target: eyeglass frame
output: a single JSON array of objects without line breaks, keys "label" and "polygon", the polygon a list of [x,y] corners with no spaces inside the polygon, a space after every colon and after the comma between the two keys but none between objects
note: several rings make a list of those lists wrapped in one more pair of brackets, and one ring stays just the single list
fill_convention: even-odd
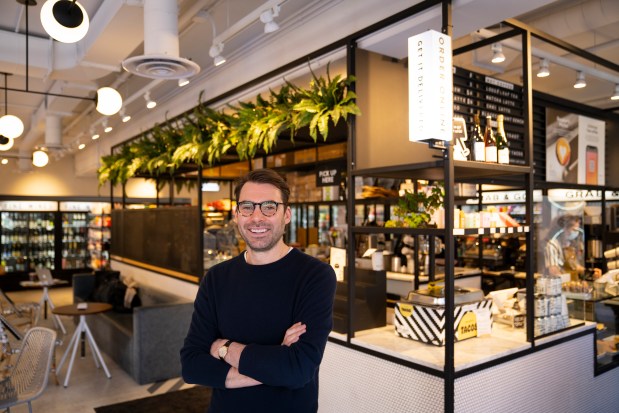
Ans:
[{"label": "eyeglass frame", "polygon": [[[244,201],[238,202],[236,206],[237,213],[244,217],[251,217],[254,213],[256,209],[256,206],[258,206],[260,211],[263,216],[268,217],[272,217],[276,215],[278,210],[279,205],[286,205],[286,202],[281,202],[270,200],[260,202]],[[267,203],[271,203],[275,204],[276,208],[275,213],[271,215],[266,215],[262,209],[262,205]],[[245,215],[241,212],[240,208],[241,204],[247,205],[251,204],[253,208],[251,213],[249,215]]]}]

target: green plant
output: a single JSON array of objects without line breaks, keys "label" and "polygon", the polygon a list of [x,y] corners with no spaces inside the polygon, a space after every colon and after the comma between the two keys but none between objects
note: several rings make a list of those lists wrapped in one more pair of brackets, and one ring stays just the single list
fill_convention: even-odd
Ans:
[{"label": "green plant", "polygon": [[354,100],[356,96],[349,88],[355,78],[343,78],[339,75],[331,79],[327,65],[327,78],[317,77],[313,71],[309,89],[300,88],[287,81],[278,91],[271,90],[268,97],[257,96],[254,102],[240,102],[235,106],[229,106],[226,111],[216,111],[202,103],[202,94],[197,106],[190,112],[172,121],[159,125],[123,146],[120,152],[102,157],[98,180],[101,185],[108,181],[114,185],[123,184],[131,177],[138,175],[158,179],[164,177],[173,179],[175,172],[183,165],[190,162],[202,167],[206,161],[211,166],[234,147],[240,160],[254,158],[259,149],[269,154],[276,145],[281,132],[288,131],[292,142],[299,128],[308,126],[311,137],[316,141],[319,133],[326,142],[330,124],[335,126],[342,119],[346,120],[349,115],[359,115],[360,111]]},{"label": "green plant", "polygon": [[394,210],[395,219],[388,220],[385,224],[386,227],[425,228],[429,226],[431,216],[438,208],[443,206],[444,194],[443,184],[437,181],[437,184],[430,187],[429,191],[419,191],[415,193],[406,191],[403,196],[399,198]]}]

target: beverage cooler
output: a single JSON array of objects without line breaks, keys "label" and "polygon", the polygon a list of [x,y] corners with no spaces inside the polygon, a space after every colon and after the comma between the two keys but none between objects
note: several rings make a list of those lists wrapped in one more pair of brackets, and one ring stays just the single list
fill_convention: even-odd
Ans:
[{"label": "beverage cooler", "polygon": [[0,259],[0,288],[6,291],[21,289],[20,282],[28,280],[37,267],[50,268],[54,277],[70,281],[73,273],[92,270],[91,251],[93,242],[89,229],[94,215],[91,210],[100,211],[100,203],[82,202],[34,201],[0,201],[0,238],[1,242]]}]

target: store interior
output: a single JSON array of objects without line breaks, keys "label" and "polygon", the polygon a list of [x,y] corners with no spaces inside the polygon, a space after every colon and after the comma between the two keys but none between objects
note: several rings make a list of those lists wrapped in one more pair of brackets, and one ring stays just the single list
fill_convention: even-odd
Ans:
[{"label": "store interior", "polygon": [[[346,352],[346,360],[373,360],[385,374],[426,375],[434,380],[441,402],[424,411],[465,411],[472,406],[457,393],[471,381],[474,395],[492,371],[510,372],[510,364],[577,347],[590,370],[582,379],[588,388],[611,383],[619,372],[618,262],[619,147],[613,143],[619,127],[619,7],[613,0],[537,0],[496,7],[492,1],[452,2],[449,27],[440,1],[413,2],[395,1],[376,9],[377,1],[227,0],[157,0],[179,25],[161,31],[147,16],[149,1],[81,1],[91,20],[85,39],[73,45],[51,40],[39,17],[43,0],[26,7],[22,0],[0,4],[0,74],[4,74],[4,111],[23,119],[24,132],[0,153],[0,198],[2,249],[0,289],[19,304],[30,300],[38,268],[49,268],[59,284],[51,289],[62,305],[70,304],[84,273],[123,275],[138,284],[144,309],[159,301],[174,308],[165,317],[170,329],[182,329],[199,283],[210,267],[243,251],[244,244],[232,222],[234,179],[250,170],[268,166],[282,173],[290,184],[292,221],[284,237],[287,243],[334,266],[339,281],[327,354]],[[279,134],[275,144],[261,146],[247,159],[232,150],[201,166],[192,162],[154,174],[144,166],[127,179],[115,181],[105,160],[152,149],[145,142],[171,136],[189,120],[201,121],[196,108],[241,114],[243,105],[282,92],[287,82],[300,90],[319,80],[352,77],[359,113],[315,133],[308,126]],[[464,121],[465,139],[450,127],[448,148],[439,140],[409,142],[412,73],[409,37],[442,30],[451,34],[449,115]],[[123,350],[125,345],[145,349],[160,327],[145,333],[134,326],[154,322],[152,316],[131,307],[128,339],[120,326],[128,316],[116,309],[87,318],[106,362],[129,390],[119,398],[141,397],[157,383],[179,389],[178,375],[142,366]],[[498,134],[500,114],[510,160],[503,164],[473,158],[474,114]],[[107,117],[95,108],[98,87],[114,87],[123,98],[122,110]],[[561,241],[569,264],[556,274],[550,271],[549,244]],[[326,355],[325,384],[348,371]],[[595,402],[596,393],[582,400],[604,412],[617,398],[606,393]],[[159,357],[175,366],[174,352],[182,340],[180,331]],[[338,411],[341,402],[327,389],[320,400],[325,411]],[[32,402],[38,410],[61,395],[57,389]],[[50,161],[43,168],[33,165],[32,154],[41,149]],[[72,325],[56,352],[59,360],[71,343]],[[414,402],[403,396],[409,408],[427,408],[429,394]],[[569,240],[565,217],[576,217],[575,237]],[[379,396],[380,385],[367,394],[382,403],[394,393]],[[100,404],[116,402],[112,384]],[[554,396],[541,404],[551,408],[561,405]],[[77,362],[74,374],[88,376]],[[20,341],[4,332],[16,349]],[[353,381],[341,391],[355,393]],[[373,401],[355,411],[371,411]],[[57,329],[53,318],[42,323]],[[156,108],[144,106],[152,98]]]}]

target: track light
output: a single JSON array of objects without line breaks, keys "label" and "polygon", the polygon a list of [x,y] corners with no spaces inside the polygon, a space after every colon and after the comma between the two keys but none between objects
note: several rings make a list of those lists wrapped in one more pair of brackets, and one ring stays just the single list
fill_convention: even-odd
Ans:
[{"label": "track light", "polygon": [[47,153],[44,151],[40,149],[39,149],[32,153],[32,164],[37,167],[43,167],[47,165],[49,161],[49,157]]},{"label": "track light", "polygon": [[125,123],[131,120],[131,116],[127,114],[125,109],[124,107],[120,109],[119,115],[123,123]]},{"label": "track light", "polygon": [[577,79],[573,87],[578,89],[586,87],[586,84],[585,75],[583,71],[578,71],[577,78]]},{"label": "track light", "polygon": [[178,80],[178,86],[181,87],[185,86],[190,83],[189,79],[185,78],[182,78]]},{"label": "track light", "polygon": [[76,1],[64,0],[48,0],[41,8],[40,18],[44,29],[51,37],[60,42],[67,43],[74,43],[82,39],[88,31],[89,25],[89,19],[85,10],[81,4]]},{"label": "track light", "polygon": [[110,116],[118,113],[121,108],[123,103],[122,98],[119,92],[114,89],[110,87],[102,87],[97,90],[96,106],[96,110],[103,115]]},{"label": "track light", "polygon": [[156,108],[157,103],[151,99],[150,95],[150,91],[147,91],[144,96],[144,98],[146,102],[146,107],[149,109],[153,109],[155,106]]},{"label": "track light", "polygon": [[499,43],[495,43],[492,45],[492,49],[493,55],[491,61],[496,64],[497,63],[501,63],[505,61],[505,56],[502,51],[502,45]]},{"label": "track light", "polygon": [[609,98],[612,100],[619,100],[619,84],[617,84],[616,83],[615,88],[613,95]]},{"label": "track light", "polygon": [[0,163],[3,165],[4,165],[8,164],[8,160],[7,158],[3,158]]},{"label": "track light", "polygon": [[111,132],[113,129],[113,127],[108,125],[108,120],[106,117],[104,120],[103,118],[102,125],[104,129],[104,132],[107,133]]},{"label": "track light", "polygon": [[78,146],[78,149],[81,150],[85,148],[86,146],[86,144],[82,143],[81,142]]},{"label": "track light", "polygon": [[90,129],[90,133],[92,140],[95,140],[99,138],[101,136],[96,132],[94,127],[91,127]]},{"label": "track light", "polygon": [[213,58],[214,60],[214,66],[218,66],[226,62],[226,60],[221,54],[223,51],[223,47],[224,49],[223,43],[218,43],[212,45],[209,51],[209,56]]},{"label": "track light", "polygon": [[549,68],[549,63],[548,59],[544,59],[546,58],[540,60],[540,65],[539,69],[537,73],[537,77],[544,78],[542,77],[547,77],[550,75]]},{"label": "track light", "polygon": [[279,29],[279,25],[273,20],[275,17],[279,16],[280,7],[281,6],[277,5],[270,9],[263,11],[260,15],[260,21],[265,24],[264,31],[266,33],[271,33],[276,31]]}]

